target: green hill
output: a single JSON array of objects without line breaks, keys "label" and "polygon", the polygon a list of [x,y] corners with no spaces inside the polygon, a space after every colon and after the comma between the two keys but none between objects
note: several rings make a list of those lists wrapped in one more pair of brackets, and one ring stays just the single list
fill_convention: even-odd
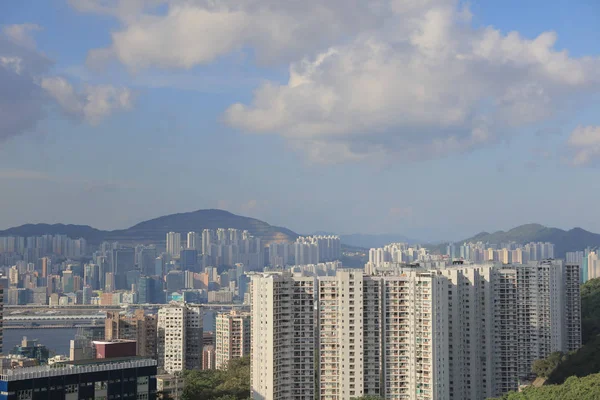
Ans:
[{"label": "green hill", "polygon": [[[525,224],[506,231],[498,231],[493,233],[483,232],[469,238],[455,242],[455,244],[461,244],[465,242],[481,242],[493,244],[498,244],[512,241],[523,244],[530,242],[552,242],[555,246],[555,256],[558,258],[564,258],[566,252],[583,250],[587,247],[593,247],[600,246],[600,234],[596,234],[585,230],[581,228],[576,228],[566,231],[561,229],[548,227],[538,224]],[[445,252],[445,244],[432,247],[433,250],[439,252]]]},{"label": "green hill", "polygon": [[233,228],[245,230],[267,242],[274,241],[293,241],[299,236],[289,229],[270,225],[257,219],[236,215],[223,210],[209,209],[191,212],[174,214],[160,217],[139,223],[127,229],[110,231],[99,230],[86,225],[42,224],[28,224],[0,231],[0,236],[39,236],[47,234],[65,234],[72,238],[84,238],[91,244],[98,244],[105,240],[125,242],[145,242],[159,243],[165,241],[166,233],[171,231],[186,234],[191,231],[200,232],[204,229]]},{"label": "green hill", "polygon": [[596,400],[600,399],[600,374],[594,374],[582,378],[572,377],[568,378],[562,385],[554,385],[542,386],[537,388],[533,387],[529,387],[518,393],[514,392],[508,393],[497,400]]}]

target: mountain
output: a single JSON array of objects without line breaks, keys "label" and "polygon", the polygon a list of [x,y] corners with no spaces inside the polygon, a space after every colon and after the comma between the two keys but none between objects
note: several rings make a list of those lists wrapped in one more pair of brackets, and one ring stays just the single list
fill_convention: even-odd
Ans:
[{"label": "mountain", "polygon": [[[596,234],[577,227],[567,231],[557,228],[548,227],[538,224],[526,224],[514,228],[508,231],[499,231],[492,233],[482,232],[474,236],[454,243],[459,244],[466,242],[476,242],[480,241],[485,243],[498,244],[511,241],[523,244],[530,242],[552,242],[555,246],[555,257],[560,258],[564,258],[566,252],[583,250],[587,247],[593,247],[600,246],[600,234]],[[437,250],[445,251],[445,245],[436,247]]]},{"label": "mountain", "polygon": [[160,217],[139,223],[127,229],[110,231],[103,231],[85,225],[43,224],[28,224],[0,231],[0,236],[40,236],[46,234],[65,234],[72,238],[84,238],[92,244],[98,244],[105,240],[128,242],[160,242],[165,240],[166,233],[171,231],[185,234],[190,231],[200,232],[204,229],[233,228],[245,230],[267,242],[288,240],[293,241],[299,236],[289,229],[270,225],[257,219],[236,215],[223,210],[210,209],[191,212],[174,214]]},{"label": "mountain", "polygon": [[405,242],[412,244],[420,243],[420,241],[400,234],[361,234],[357,233],[353,234],[344,234],[340,235],[333,233],[321,231],[313,232],[314,235],[338,235],[342,244],[353,247],[366,248],[365,249],[382,247],[390,243]]}]

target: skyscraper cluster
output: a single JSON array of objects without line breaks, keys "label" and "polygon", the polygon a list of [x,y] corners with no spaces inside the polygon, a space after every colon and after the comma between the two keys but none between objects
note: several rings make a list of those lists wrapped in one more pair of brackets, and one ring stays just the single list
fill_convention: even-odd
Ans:
[{"label": "skyscraper cluster", "polygon": [[440,257],[430,255],[427,249],[418,245],[410,245],[407,243],[393,243],[387,245],[382,248],[371,248],[369,251],[369,257],[368,268],[372,269],[386,267],[406,263],[410,263],[422,261],[431,261]]},{"label": "skyscraper cluster", "polygon": [[554,258],[554,244],[547,242],[534,242],[523,245],[513,242],[509,243],[493,244],[481,242],[470,243],[464,243],[457,248],[456,244],[451,243],[447,246],[446,253],[451,259],[460,259],[478,263],[490,261],[498,262],[506,264],[525,264],[531,261],[536,261]]},{"label": "skyscraper cluster", "polygon": [[200,236],[193,232],[188,233],[188,249],[196,250],[198,253],[203,255],[205,265],[234,267],[237,264],[244,264],[248,270],[256,270],[264,267],[264,252],[262,247],[260,238],[252,236],[247,230],[229,229],[220,228],[216,230],[205,229]]},{"label": "skyscraper cluster", "polygon": [[78,258],[87,254],[87,242],[84,238],[74,239],[70,238],[66,235],[42,235],[44,236],[30,237],[10,236],[0,237],[0,265],[7,264],[11,264],[18,260],[23,260],[26,262],[34,262],[47,255],[56,255],[71,258]]},{"label": "skyscraper cluster", "polygon": [[340,238],[337,236],[328,235],[330,236],[313,236],[299,237],[293,244],[294,264],[298,265],[315,264],[331,261],[339,260],[341,255],[341,247]]},{"label": "skyscraper cluster", "polygon": [[367,395],[381,396],[387,399],[465,399],[480,400],[518,389],[519,381],[530,378],[532,361],[548,356],[553,351],[571,352],[581,346],[579,283],[579,267],[555,259],[515,265],[485,264],[459,265],[433,269],[409,268],[400,272],[365,275],[362,270],[338,270],[335,276],[309,277],[287,273],[265,273],[252,276],[252,394],[254,399],[313,399],[315,386],[321,399],[345,399]]}]

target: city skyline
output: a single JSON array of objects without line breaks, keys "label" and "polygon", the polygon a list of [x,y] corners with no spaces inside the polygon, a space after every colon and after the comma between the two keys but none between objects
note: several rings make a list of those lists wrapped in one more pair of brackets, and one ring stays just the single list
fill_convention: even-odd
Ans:
[{"label": "city skyline", "polygon": [[[100,229],[120,229],[153,216],[198,209],[221,208],[307,234],[321,230],[344,233],[398,233],[429,240],[454,240],[484,230],[506,229],[527,222],[600,232],[600,218],[585,212],[594,208],[596,169],[600,146],[600,122],[594,112],[600,85],[598,53],[594,42],[600,30],[597,18],[600,4],[582,1],[472,2],[437,0],[420,3],[398,0],[327,2],[308,1],[301,7],[268,0],[237,2],[230,8],[209,8],[209,2],[62,0],[46,2],[27,0],[0,5],[0,73],[2,117],[0,128],[0,180],[3,190],[2,228],[33,222],[88,224]],[[591,188],[590,196],[571,196],[572,187]],[[207,34],[198,34],[196,26],[205,26]]]}]

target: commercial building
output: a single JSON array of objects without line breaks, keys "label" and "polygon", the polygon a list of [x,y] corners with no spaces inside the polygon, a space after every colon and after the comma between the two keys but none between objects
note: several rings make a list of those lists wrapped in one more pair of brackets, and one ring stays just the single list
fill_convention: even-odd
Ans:
[{"label": "commercial building", "polygon": [[159,369],[171,374],[176,372],[195,369],[199,371],[202,367],[203,334],[202,321],[203,314],[201,306],[186,304],[173,304],[160,308],[158,315],[158,365]]},{"label": "commercial building", "polygon": [[102,400],[111,399],[154,400],[156,396],[156,361],[151,359],[130,357],[96,360],[87,360],[57,363],[50,366],[42,366],[11,369],[4,369],[0,371],[0,400],[21,400],[64,399],[75,400],[93,399]]},{"label": "commercial building", "polygon": [[166,253],[174,258],[179,258],[181,249],[181,234],[174,232],[168,232],[166,236]]},{"label": "commercial building", "polygon": [[216,356],[216,369],[222,369],[227,368],[230,359],[241,358],[250,355],[251,343],[251,317],[249,313],[238,312],[234,310],[228,313],[219,313],[216,317],[216,344],[215,348]]}]

